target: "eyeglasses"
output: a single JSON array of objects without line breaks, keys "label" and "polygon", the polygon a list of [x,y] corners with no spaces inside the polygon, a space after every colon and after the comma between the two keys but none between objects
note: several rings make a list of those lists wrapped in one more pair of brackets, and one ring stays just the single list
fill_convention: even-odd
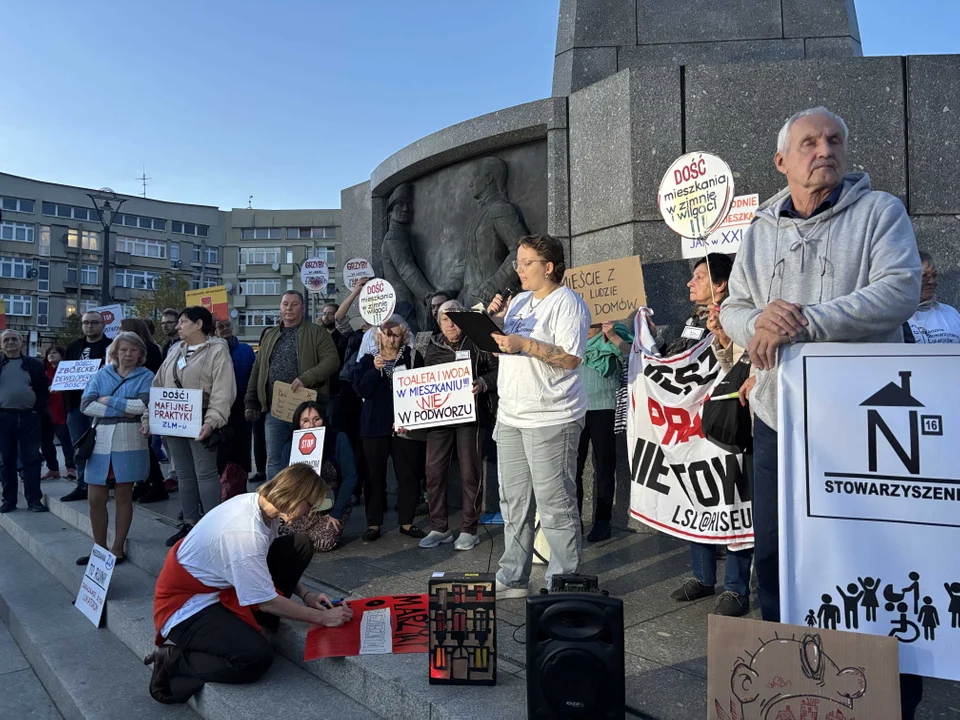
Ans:
[{"label": "eyeglasses", "polygon": [[532,260],[521,262],[515,261],[512,262],[513,269],[518,272],[521,268],[525,269],[529,268],[532,264],[539,263],[545,263],[548,261],[542,260]]}]

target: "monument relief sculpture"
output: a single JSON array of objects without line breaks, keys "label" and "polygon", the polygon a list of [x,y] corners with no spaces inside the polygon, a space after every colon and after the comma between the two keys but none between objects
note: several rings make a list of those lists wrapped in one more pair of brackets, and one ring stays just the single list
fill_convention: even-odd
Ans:
[{"label": "monument relief sculpture", "polygon": [[464,274],[460,297],[461,303],[468,307],[480,302],[486,305],[508,283],[517,279],[517,275],[513,267],[520,238],[529,234],[521,209],[507,198],[507,165],[501,158],[491,156],[482,158],[476,162],[470,188],[480,207],[469,228],[466,238],[465,250]]},{"label": "monument relief sculpture", "polygon": [[401,315],[414,330],[420,326],[418,318],[426,301],[434,292],[434,288],[424,275],[415,258],[411,242],[410,224],[412,220],[412,188],[407,182],[398,186],[389,197],[387,207],[389,226],[383,238],[381,253],[383,276],[394,287],[397,296],[396,312]]}]

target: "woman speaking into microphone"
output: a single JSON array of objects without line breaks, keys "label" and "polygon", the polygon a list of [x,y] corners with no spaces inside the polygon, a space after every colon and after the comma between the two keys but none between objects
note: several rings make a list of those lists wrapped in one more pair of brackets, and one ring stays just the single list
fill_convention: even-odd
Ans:
[{"label": "woman speaking into microphone", "polygon": [[561,243],[547,234],[520,238],[515,265],[523,291],[512,299],[507,308],[498,294],[489,306],[490,313],[504,313],[503,334],[492,335],[501,350],[498,381],[500,401],[494,437],[498,445],[498,472],[505,547],[497,577],[497,598],[519,598],[527,595],[532,563],[535,507],[540,512],[541,529],[552,553],[546,575],[548,587],[554,575],[578,572],[581,542],[575,483],[578,446],[588,402],[577,370],[585,351],[591,313],[578,295],[561,283],[565,270],[564,253]]}]

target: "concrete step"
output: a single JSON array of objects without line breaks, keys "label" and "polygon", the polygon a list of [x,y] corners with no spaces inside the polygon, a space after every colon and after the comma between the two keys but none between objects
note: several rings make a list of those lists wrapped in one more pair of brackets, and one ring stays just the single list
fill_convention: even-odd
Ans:
[{"label": "concrete step", "polygon": [[[0,617],[7,626],[62,716],[68,720],[88,718],[107,720],[136,717],[140,720],[187,720],[198,717],[189,707],[164,707],[152,700],[146,691],[151,671],[110,632],[98,629],[72,605],[75,595],[62,586],[32,557],[5,532],[0,531],[0,555],[3,559],[3,571],[0,575]],[[6,705],[0,715],[11,710]]]},{"label": "concrete step", "polygon": [[[516,718],[526,705],[526,687],[523,668],[506,660],[500,664],[496,689],[480,687],[430,685],[428,681],[427,658],[425,654],[349,657],[303,662],[307,628],[304,624],[283,622],[279,632],[270,637],[280,655],[364,705],[387,717],[402,717],[414,720],[457,720],[483,715],[491,720]],[[130,561],[154,576],[159,574],[167,552],[164,542],[177,528],[169,519],[151,512],[148,506],[136,505],[125,553]],[[53,514],[87,535],[91,533],[88,506],[82,502],[63,503],[57,499],[74,487],[69,482],[45,482],[45,500]],[[328,585],[313,577],[304,577],[304,583],[333,597],[349,596],[342,589]],[[423,581],[423,593],[428,588],[426,575]]]},{"label": "concrete step", "polygon": [[3,699],[3,710],[9,717],[32,720],[62,720],[62,716],[4,624],[0,622],[0,695]]},{"label": "concrete step", "polygon": [[[157,713],[181,711],[195,717],[188,709],[158,705],[148,695],[149,670],[138,660],[153,651],[152,601],[155,576],[129,561],[114,571],[104,614],[105,630],[97,630],[71,605],[83,574],[83,568],[75,564],[75,559],[90,552],[91,538],[53,513],[37,514],[19,511],[0,516],[0,527],[9,535],[7,542],[15,541],[45,569],[40,587],[34,589],[35,593],[56,591],[70,615],[79,617],[78,633],[84,629],[91,645],[88,650],[81,640],[73,640],[66,657],[83,656],[86,663],[113,682],[131,683],[122,694],[106,693],[104,698],[124,697],[145,705],[141,717],[152,718]],[[276,658],[274,664],[261,681],[250,685],[229,685],[208,683],[189,704],[206,720],[257,720],[277,714],[279,708],[293,716],[312,716],[320,708],[337,707],[337,717],[347,720],[367,720],[381,716],[281,656]],[[125,644],[125,653],[136,666],[139,674],[119,673],[109,659],[103,662],[99,643]],[[107,716],[93,712],[70,715],[98,719]],[[49,575],[53,576],[61,585],[51,584]],[[17,584],[5,579],[14,589]]]}]

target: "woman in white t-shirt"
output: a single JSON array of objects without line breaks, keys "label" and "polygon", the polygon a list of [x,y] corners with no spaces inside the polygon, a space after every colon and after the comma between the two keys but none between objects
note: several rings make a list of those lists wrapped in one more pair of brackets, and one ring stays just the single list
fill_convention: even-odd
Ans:
[{"label": "woman in white t-shirt", "polygon": [[[296,464],[284,469],[255,492],[238,495],[207,512],[187,536],[179,540],[168,554],[155,586],[154,619],[158,649],[144,661],[154,665],[150,686],[151,697],[162,703],[185,703],[208,681],[238,684],[257,681],[272,664],[273,650],[260,630],[261,626],[276,629],[281,617],[323,626],[338,626],[352,619],[352,611],[345,605],[334,607],[326,595],[309,591],[299,580],[314,554],[310,537],[301,533],[278,536],[280,520],[289,523],[301,517],[326,496],[326,488],[319,475],[307,464]],[[290,600],[293,595],[301,597],[303,605]]]},{"label": "woman in white t-shirt", "polygon": [[[524,290],[510,301],[503,321],[504,334],[492,335],[501,351],[498,384],[500,403],[494,436],[498,444],[498,472],[501,508],[505,526],[505,547],[497,577],[497,593],[500,598],[524,597],[527,593],[532,561],[535,507],[540,513],[541,528],[552,553],[546,575],[548,586],[553,575],[576,573],[580,563],[581,535],[575,483],[578,443],[588,405],[578,369],[584,354],[591,313],[578,295],[561,283],[565,270],[563,246],[548,234],[521,238],[514,265]],[[502,311],[503,300],[498,294],[490,305],[490,312]]]},{"label": "woman in white t-shirt", "polygon": [[905,341],[925,344],[960,343],[960,314],[954,307],[936,301],[935,296],[939,280],[939,274],[933,256],[925,252],[920,252],[922,267],[922,282],[919,308],[907,323],[910,336],[905,332]]}]

